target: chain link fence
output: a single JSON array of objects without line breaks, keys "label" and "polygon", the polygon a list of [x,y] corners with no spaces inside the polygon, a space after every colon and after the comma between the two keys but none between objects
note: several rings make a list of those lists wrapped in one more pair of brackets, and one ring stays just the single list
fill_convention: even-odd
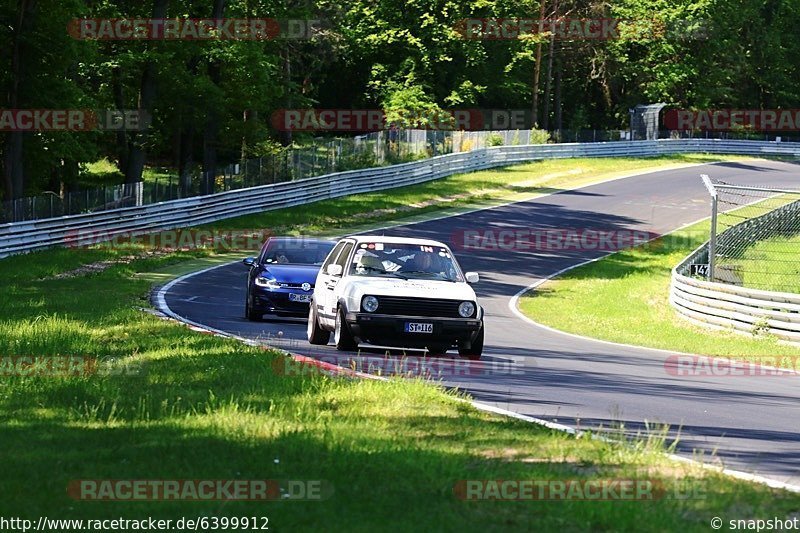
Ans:
[{"label": "chain link fence", "polygon": [[704,180],[712,195],[712,219],[709,246],[709,280],[769,291],[800,293],[800,190],[740,186],[718,181],[713,183],[704,175]]}]

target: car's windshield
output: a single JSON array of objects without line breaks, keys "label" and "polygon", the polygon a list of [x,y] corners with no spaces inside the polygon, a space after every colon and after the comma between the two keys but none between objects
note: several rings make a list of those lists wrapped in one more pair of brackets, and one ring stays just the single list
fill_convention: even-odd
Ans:
[{"label": "car's windshield", "polygon": [[321,265],[330,251],[334,247],[334,242],[314,241],[288,239],[290,240],[270,240],[264,250],[261,257],[261,263]]},{"label": "car's windshield", "polygon": [[350,274],[358,276],[387,277],[393,277],[405,279],[420,279],[454,281],[463,281],[460,271],[450,251],[446,248],[439,246],[385,243],[376,242],[374,243],[361,243],[355,253],[350,268]]}]

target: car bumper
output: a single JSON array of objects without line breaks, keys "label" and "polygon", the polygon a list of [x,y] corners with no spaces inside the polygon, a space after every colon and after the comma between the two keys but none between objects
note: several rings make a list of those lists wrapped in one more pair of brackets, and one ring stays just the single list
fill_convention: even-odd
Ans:
[{"label": "car bumper", "polygon": [[290,314],[300,316],[307,316],[309,311],[309,302],[299,302],[290,300],[290,294],[312,295],[311,292],[284,290],[266,291],[259,291],[253,294],[253,299],[252,304],[254,309],[264,313],[271,313]]},{"label": "car bumper", "polygon": [[[385,315],[358,312],[360,313],[347,313],[345,319],[353,335],[364,341],[375,344],[392,345],[411,347],[422,347],[434,344],[446,344],[450,345],[467,343],[475,339],[482,326],[482,318],[449,318]],[[432,323],[432,333],[409,333],[404,331],[406,323]]]}]

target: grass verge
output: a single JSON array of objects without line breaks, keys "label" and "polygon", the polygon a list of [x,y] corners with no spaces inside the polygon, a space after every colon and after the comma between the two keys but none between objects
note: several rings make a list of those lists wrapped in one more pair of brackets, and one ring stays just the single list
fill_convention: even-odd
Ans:
[{"label": "grass verge", "polygon": [[646,245],[612,254],[600,260],[575,268],[544,284],[520,298],[519,308],[527,316],[540,323],[563,331],[609,341],[668,350],[754,361],[765,360],[774,365],[776,356],[800,356],[800,348],[780,343],[773,337],[757,333],[750,337],[735,333],[703,328],[681,318],[670,305],[668,300],[671,270],[691,252],[708,239],[709,223],[705,221],[688,227]]},{"label": "grass verge", "polygon": [[739,257],[730,258],[725,261],[725,265],[730,267],[741,279],[745,287],[751,287],[763,290],[782,292],[800,293],[800,267],[795,259],[796,251],[800,249],[800,235],[784,235],[758,241],[744,250]]},{"label": "grass verge", "polygon": [[[370,382],[314,376],[283,376],[275,371],[283,356],[196,332],[144,312],[152,282],[220,259],[210,250],[176,251],[150,255],[124,248],[56,249],[2,260],[6,297],[0,300],[0,354],[6,356],[0,378],[0,426],[3,436],[0,517],[101,518],[268,516],[272,530],[320,527],[340,531],[403,530],[495,530],[542,529],[639,531],[644,523],[652,530],[706,530],[709,519],[723,511],[732,516],[769,515],[786,516],[800,507],[800,497],[671,462],[661,453],[666,445],[659,430],[629,445],[572,437],[522,422],[480,413],[437,387],[413,381]],[[80,479],[271,479],[324,480],[334,489],[331,497],[323,501],[219,502],[96,502],[72,500],[65,492],[69,481]],[[628,479],[650,480],[664,487],[662,499],[637,501],[464,502],[453,495],[453,486],[465,479],[591,480]],[[103,359],[109,372],[69,377],[14,375],[7,356],[52,356],[79,355]],[[307,206],[233,221],[229,227],[264,227],[269,216],[287,226],[287,230],[307,232],[309,226],[330,232],[345,220],[360,220],[356,210],[328,222],[332,206],[317,204],[312,212]],[[539,179],[553,187],[532,163],[524,176],[517,170],[495,171],[516,183]],[[374,201],[364,201],[361,212],[375,208]],[[104,263],[102,270],[87,270],[85,265]],[[436,182],[424,186],[436,193]]]},{"label": "grass verge", "polygon": [[[77,377],[3,376],[0,385],[0,425],[3,435],[3,494],[0,516],[78,518],[141,517],[268,516],[273,530],[326,526],[338,531],[407,530],[421,524],[431,530],[569,529],[635,531],[645,519],[652,530],[701,529],[720,510],[745,517],[750,509],[782,516],[800,507],[800,497],[741,482],[687,465],[671,463],[660,453],[665,445],[658,430],[631,446],[576,438],[521,422],[480,413],[437,387],[413,381],[371,382],[312,376],[281,376],[274,371],[282,356],[189,330],[137,310],[145,301],[152,273],[181,267],[171,255],[115,265],[89,277],[53,279],[55,273],[81,261],[74,251],[49,251],[50,262],[31,262],[27,256],[4,260],[4,276],[12,297],[3,301],[0,325],[0,353],[48,356],[74,354],[102,358],[123,372]],[[324,501],[218,502],[77,502],[66,495],[68,482],[78,479],[270,479],[325,480],[334,494]],[[462,480],[526,479],[569,481],[624,479],[649,480],[661,488],[662,499],[639,501],[464,502],[454,496],[453,486]],[[397,512],[398,501],[414,515]]]}]

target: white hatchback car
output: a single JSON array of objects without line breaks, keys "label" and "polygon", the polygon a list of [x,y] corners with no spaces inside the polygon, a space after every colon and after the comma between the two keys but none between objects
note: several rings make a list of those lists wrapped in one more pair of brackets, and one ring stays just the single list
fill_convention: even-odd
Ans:
[{"label": "white hatchback car", "polygon": [[379,236],[356,236],[341,239],[326,258],[317,276],[309,312],[308,341],[312,344],[325,345],[333,331],[336,347],[340,350],[355,350],[359,342],[391,347],[426,349],[436,354],[455,347],[463,357],[479,359],[483,350],[484,338],[483,310],[478,303],[474,290],[468,284],[478,282],[479,274],[472,272],[463,273],[451,251],[445,244],[433,240]]}]

